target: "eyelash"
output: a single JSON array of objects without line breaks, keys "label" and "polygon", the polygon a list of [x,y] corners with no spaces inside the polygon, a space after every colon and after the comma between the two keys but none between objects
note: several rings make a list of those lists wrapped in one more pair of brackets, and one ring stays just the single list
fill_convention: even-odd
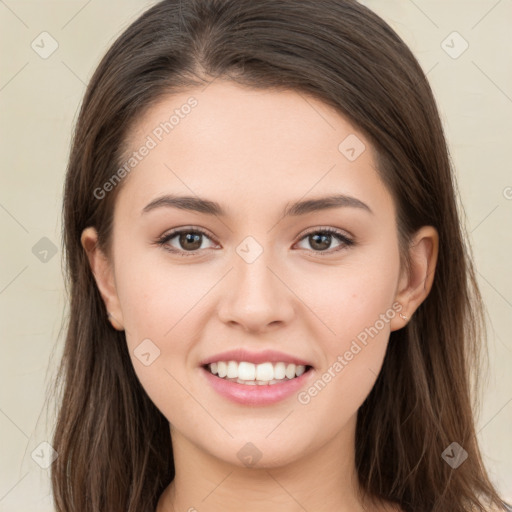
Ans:
[{"label": "eyelash", "polygon": [[[185,233],[201,234],[205,236],[216,243],[219,243],[204,230],[200,228],[185,228],[174,230],[164,235],[156,240],[156,244],[162,247],[167,251],[182,257],[196,256],[199,250],[189,251],[183,251],[173,248],[169,248],[166,244],[178,235]],[[330,255],[348,247],[355,245],[355,241],[334,228],[326,227],[324,228],[320,228],[307,232],[300,238],[299,242],[311,235],[318,234],[327,234],[331,235],[340,241],[343,245],[333,250],[319,251],[311,251],[321,256]]]}]

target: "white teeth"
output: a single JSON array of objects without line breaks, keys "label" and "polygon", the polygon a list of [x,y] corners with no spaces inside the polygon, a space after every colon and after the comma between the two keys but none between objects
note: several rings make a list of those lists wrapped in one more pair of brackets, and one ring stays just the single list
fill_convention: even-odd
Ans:
[{"label": "white teeth", "polygon": [[263,381],[269,381],[274,379],[274,369],[272,363],[268,362],[269,363],[258,364],[256,367],[256,380]]},{"label": "white teeth", "polygon": [[284,380],[289,380],[302,375],[307,367],[303,365],[287,364],[283,362],[274,363],[268,362],[257,364],[243,361],[239,363],[235,361],[217,361],[219,362],[209,364],[208,367],[211,373],[220,377],[236,381],[241,384],[260,385],[274,384]]},{"label": "white teeth", "polygon": [[274,378],[280,380],[285,378],[286,374],[286,367],[285,363],[279,362],[274,365]]},{"label": "white teeth", "polygon": [[238,366],[238,372],[237,377],[242,380],[253,381],[255,380],[256,371],[256,367],[253,363],[245,362],[240,362]]},{"label": "white teeth", "polygon": [[237,378],[238,376],[238,364],[234,361],[229,361],[227,365],[227,377],[230,378]]},{"label": "white teeth", "polygon": [[[227,373],[227,364],[224,362],[220,361],[217,363],[218,375],[218,376],[222,378],[226,377]],[[210,370],[213,374],[213,369],[211,364],[210,366]]]},{"label": "white teeth", "polygon": [[295,373],[296,367],[294,364],[288,364],[285,371],[285,374],[287,378],[291,379],[295,377]]}]

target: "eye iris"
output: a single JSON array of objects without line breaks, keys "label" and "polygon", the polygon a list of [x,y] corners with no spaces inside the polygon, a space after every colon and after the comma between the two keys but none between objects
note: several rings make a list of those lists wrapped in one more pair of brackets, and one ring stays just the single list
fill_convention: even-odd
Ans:
[{"label": "eye iris", "polygon": [[[201,244],[201,240],[202,234],[198,233],[192,233],[182,233],[179,237],[179,241],[181,246],[186,250],[195,250],[200,248]],[[193,247],[187,246],[188,242],[192,243]]]},{"label": "eye iris", "polygon": [[324,233],[320,234],[318,234],[310,235],[310,240],[314,242],[310,244],[314,248],[316,248],[321,250],[325,249],[328,249],[330,245],[332,235]]},{"label": "eye iris", "polygon": [[[187,251],[194,251],[200,249],[203,235],[201,232],[193,231],[186,232],[182,232],[177,235],[179,239],[179,244],[181,248]],[[331,244],[333,235],[329,232],[317,232],[308,236],[312,248],[318,251],[328,250]]]}]

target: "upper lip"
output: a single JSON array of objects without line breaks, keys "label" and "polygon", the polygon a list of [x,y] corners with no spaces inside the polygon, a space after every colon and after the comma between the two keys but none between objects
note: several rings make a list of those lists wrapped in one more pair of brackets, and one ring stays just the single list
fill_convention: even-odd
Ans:
[{"label": "upper lip", "polygon": [[199,365],[203,366],[220,361],[235,361],[240,362],[244,361],[258,364],[268,362],[276,363],[281,362],[298,365],[312,366],[310,363],[298,357],[281,352],[272,350],[267,350],[256,352],[251,352],[244,349],[234,349],[214,355],[203,360]]}]

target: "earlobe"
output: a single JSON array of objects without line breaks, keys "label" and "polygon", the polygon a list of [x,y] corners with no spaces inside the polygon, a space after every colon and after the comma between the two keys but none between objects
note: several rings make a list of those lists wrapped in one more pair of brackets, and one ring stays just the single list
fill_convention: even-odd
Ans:
[{"label": "earlobe", "polygon": [[113,327],[117,330],[124,330],[123,323],[122,313],[119,300],[116,289],[112,264],[98,246],[98,235],[96,229],[91,226],[83,230],[81,237],[81,244],[86,252],[89,263],[98,288],[106,308],[106,315]]},{"label": "earlobe", "polygon": [[124,329],[122,323],[117,319],[114,316],[111,312],[107,312],[107,316],[111,324],[116,330],[123,331]]},{"label": "earlobe", "polygon": [[438,255],[439,243],[439,237],[436,229],[432,226],[423,226],[414,236],[409,248],[410,266],[409,272],[401,277],[396,298],[402,307],[399,314],[395,317],[391,323],[391,331],[404,327],[411,318],[414,312],[427,297],[432,287],[434,278]]}]

